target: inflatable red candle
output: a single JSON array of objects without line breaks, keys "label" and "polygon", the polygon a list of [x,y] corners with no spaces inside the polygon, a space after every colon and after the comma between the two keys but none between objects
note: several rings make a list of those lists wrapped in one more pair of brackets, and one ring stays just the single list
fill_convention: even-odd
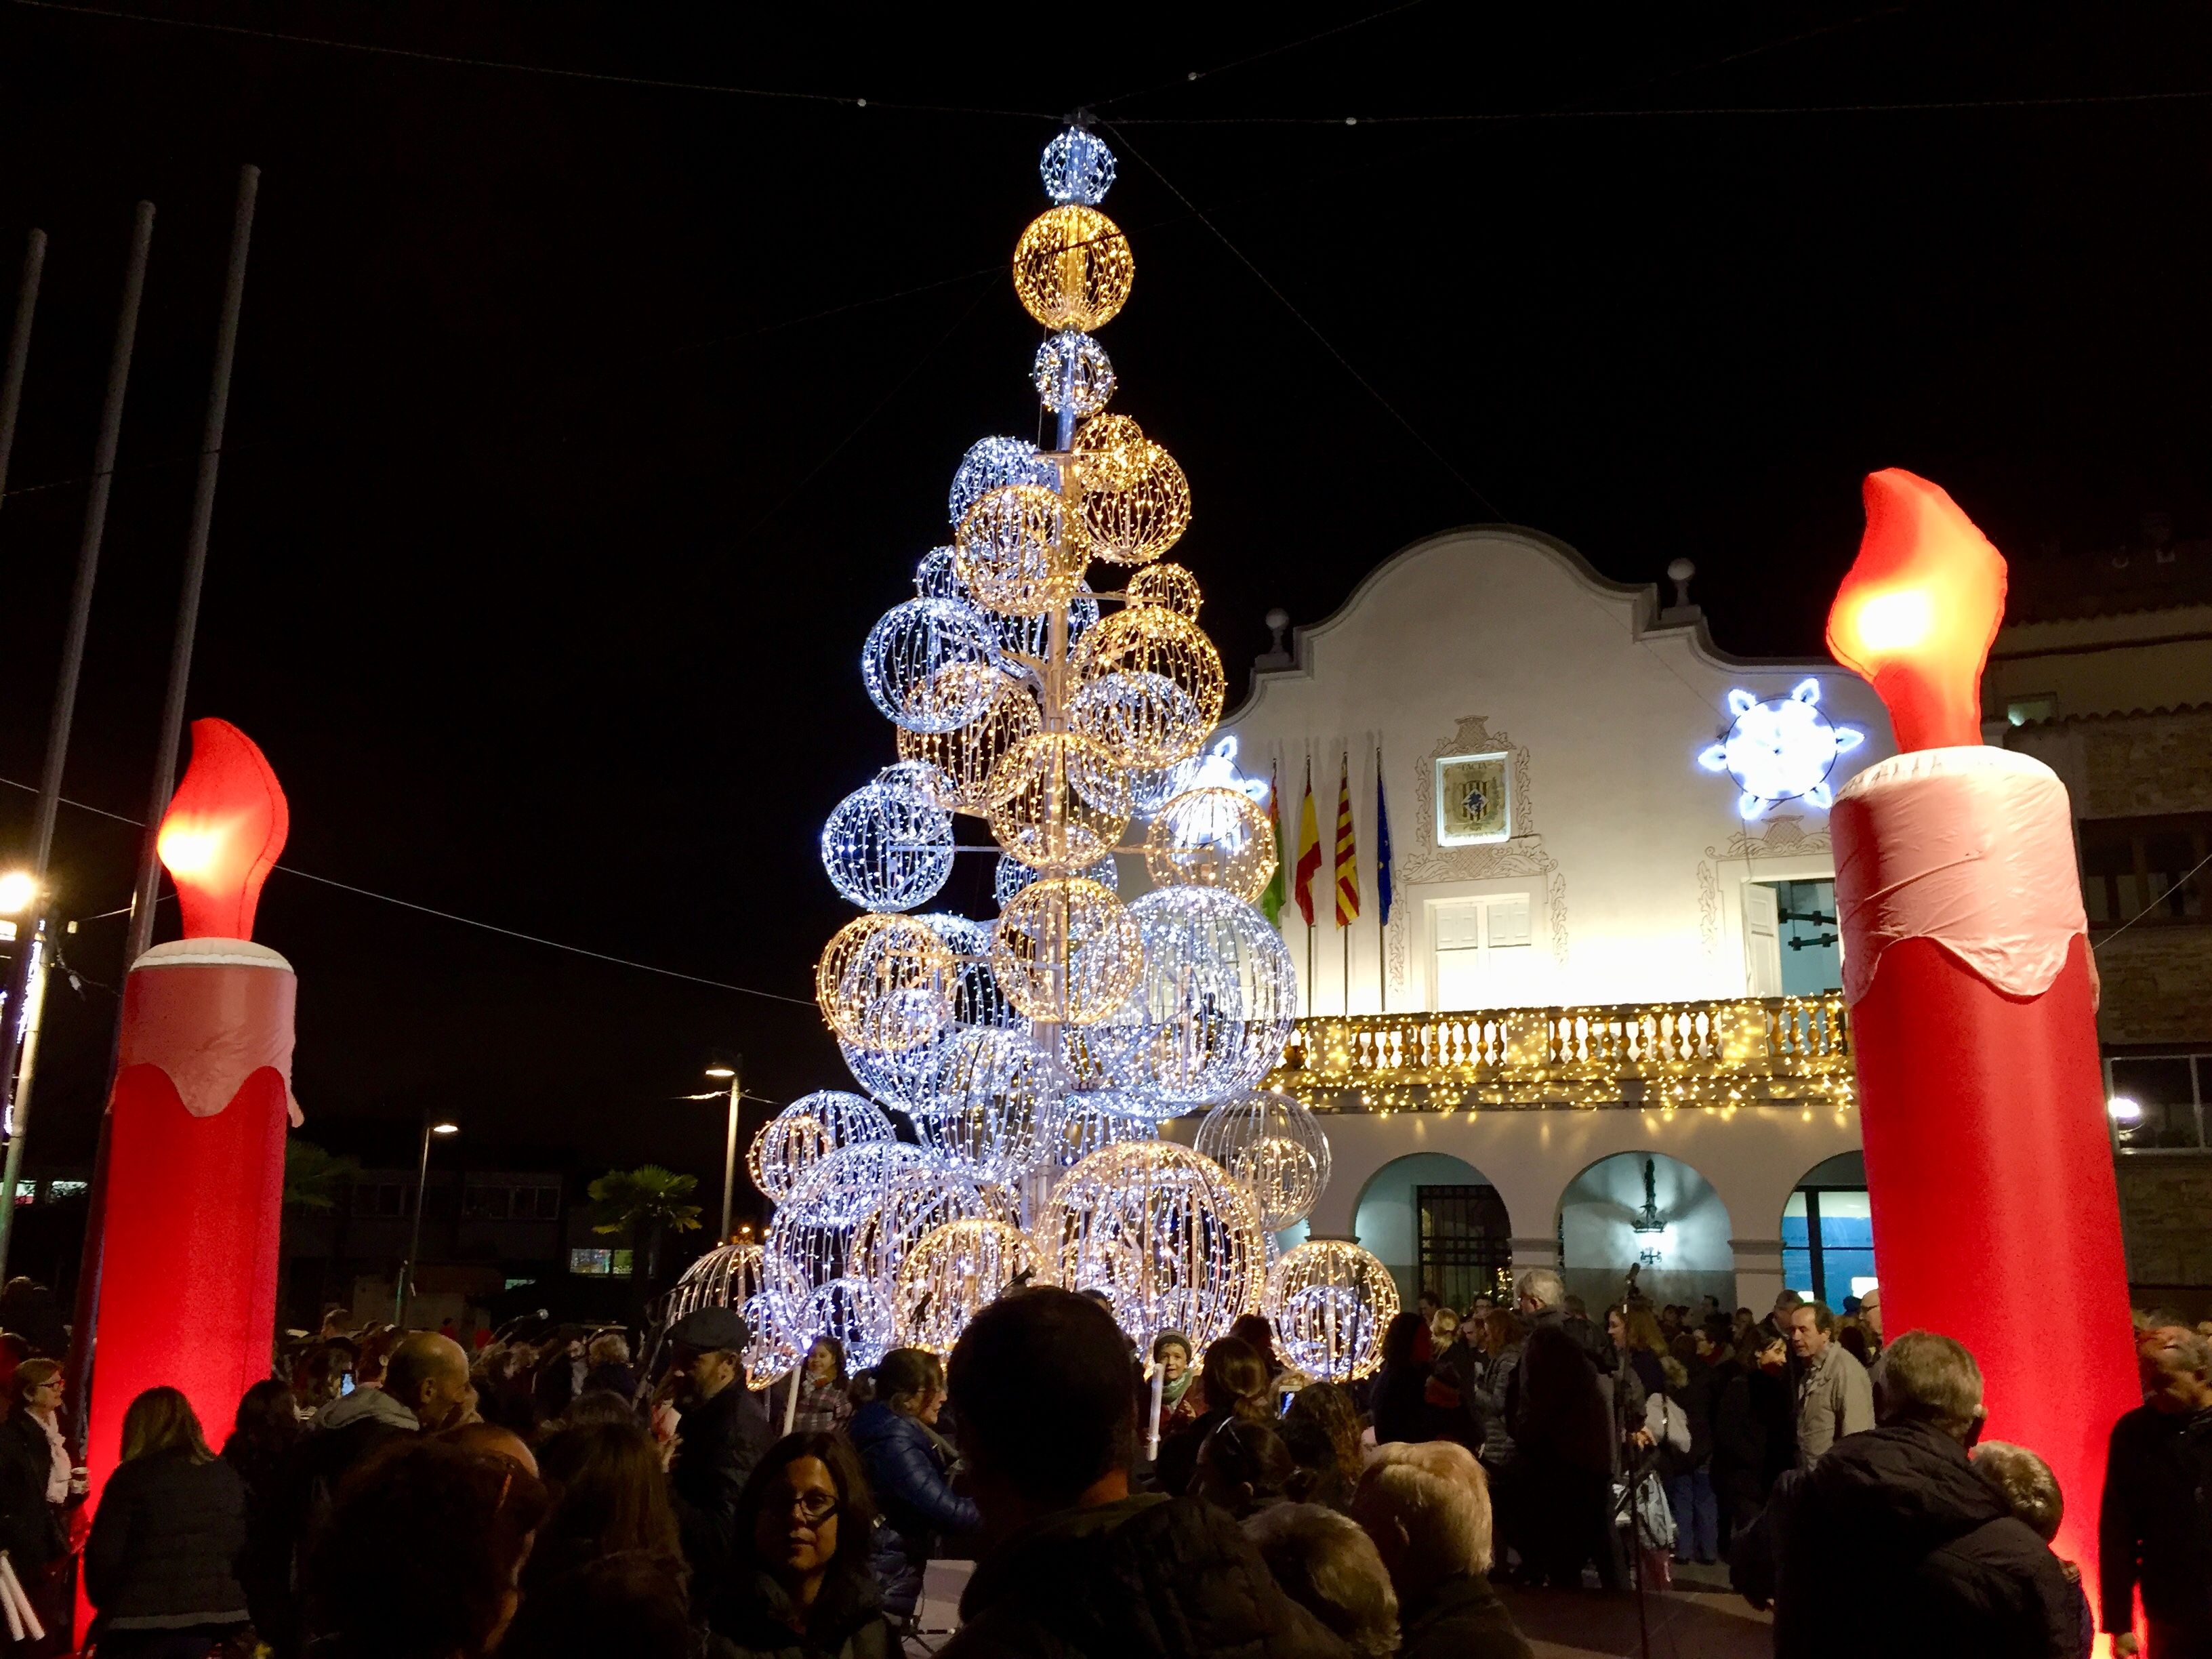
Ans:
[{"label": "inflatable red candle", "polygon": [[1873,1223],[1887,1333],[1924,1328],[1956,1337],[1974,1352],[1985,1377],[1988,1437],[2023,1443],[2049,1461],[2063,1488],[2066,1516],[2056,1547],[2094,1586],[2095,1534],[2107,1434],[2118,1414],[2139,1403],[2119,1218],[2094,1024],[2095,986],[2064,787],[2039,761],[1979,743],[1979,677],[2004,609],[2005,562],[1940,487],[1893,468],[1867,477],[1865,540],[1829,615],[1826,640],[1836,659],[1870,682],[1888,708],[1902,753],[1862,771],[1838,793],[1832,814],[1838,898]]},{"label": "inflatable red candle", "polygon": [[237,727],[211,718],[192,723],[192,759],[157,832],[156,850],[176,885],[186,937],[154,947],[133,963],[125,984],[112,1114],[88,1460],[95,1494],[118,1461],[124,1411],[143,1389],[166,1382],[187,1395],[210,1439],[220,1442],[247,1386],[268,1375],[275,1320],[285,1136],[297,1113],[289,1091],[295,980],[284,957],[248,939],[261,884],[282,848],[289,822],[284,797],[260,751]]}]

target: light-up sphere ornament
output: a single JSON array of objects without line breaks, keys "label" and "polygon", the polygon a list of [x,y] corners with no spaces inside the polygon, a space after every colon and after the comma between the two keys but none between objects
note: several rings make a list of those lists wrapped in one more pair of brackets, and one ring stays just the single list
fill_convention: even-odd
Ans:
[{"label": "light-up sphere ornament", "polygon": [[893,1054],[865,1050],[840,1039],[839,1051],[855,1082],[872,1099],[902,1112],[915,1111],[917,1100],[926,1098],[925,1089],[937,1066],[938,1049],[960,1029],[950,1024],[929,1042]]},{"label": "light-up sphere ornament", "polygon": [[1253,906],[1218,890],[1198,887],[1155,889],[1130,904],[1144,942],[1145,968],[1133,995],[1107,1020],[1087,1029],[1087,1040],[1123,1096],[1164,1116],[1233,1098],[1253,1089],[1278,1064],[1296,1023],[1298,988],[1293,959],[1281,936]]},{"label": "light-up sphere ornament", "polygon": [[1014,437],[995,436],[981,439],[967,451],[956,471],[948,495],[949,521],[957,527],[983,494],[1003,486],[1018,484],[1054,489],[1059,481],[1054,465],[1041,458],[1034,444]]},{"label": "light-up sphere ornament", "polygon": [[1110,1095],[1080,1093],[1069,1095],[1064,1102],[1060,1120],[1061,1134],[1053,1160],[1060,1167],[1067,1169],[1103,1147],[1129,1142],[1152,1140],[1157,1137],[1157,1126],[1151,1114],[1133,1115],[1115,1109]]},{"label": "light-up sphere ornament", "polygon": [[965,1219],[949,1222],[925,1234],[908,1253],[899,1270],[892,1297],[893,1322],[901,1343],[948,1355],[970,1320],[1024,1274],[1034,1276],[1039,1265],[1031,1243],[1019,1227],[999,1219]]},{"label": "light-up sphere ornament", "polygon": [[987,810],[987,787],[993,769],[1007,750],[1042,729],[1042,717],[1036,697],[1029,689],[992,669],[976,669],[990,676],[994,689],[981,713],[967,723],[949,731],[927,732],[900,728],[896,738],[902,762],[922,762],[935,769],[945,779],[935,803],[951,810],[980,816]]},{"label": "light-up sphere ornament", "polygon": [[992,966],[991,957],[995,935],[994,925],[938,912],[920,918],[933,929],[956,957],[956,986],[952,1018],[956,1027],[1000,1028],[1018,1024],[1018,1016]]},{"label": "light-up sphere ornament", "polygon": [[956,571],[981,608],[1011,617],[1031,617],[1072,599],[1080,587],[1088,556],[1079,526],[1067,524],[1059,494],[1033,485],[1006,485],[986,492],[962,519],[956,532]]},{"label": "light-up sphere ornament", "polygon": [[893,1343],[890,1305],[883,1291],[872,1281],[856,1277],[840,1277],[823,1285],[796,1307],[792,1316],[794,1336],[810,1350],[815,1341],[825,1336],[840,1345],[850,1369],[868,1370],[878,1364]]},{"label": "light-up sphere ornament", "polygon": [[955,566],[955,550],[950,544],[933,548],[917,564],[914,582],[918,598],[973,602],[959,579]]},{"label": "light-up sphere ornament", "polygon": [[1070,704],[1071,726],[1095,741],[1126,769],[1170,766],[1199,753],[1220,717],[1227,686],[1218,653],[1203,632],[1186,617],[1160,606],[1128,608],[1087,633],[1073,656],[1079,685]]},{"label": "light-up sphere ornament", "polygon": [[[1008,672],[1043,663],[1049,652],[1051,618],[1048,611],[1030,617],[990,614],[1003,668]],[[1100,619],[1099,601],[1085,581],[1066,604],[1066,638],[1072,647]]]},{"label": "light-up sphere ornament", "polygon": [[1038,348],[1031,379],[1046,409],[1058,414],[1065,402],[1071,402],[1078,417],[1089,416],[1103,408],[1111,397],[1117,381],[1109,360],[1103,348],[1088,334],[1069,329],[1048,337]]},{"label": "light-up sphere ornament", "polygon": [[1191,507],[1188,483],[1179,465],[1160,447],[1147,441],[1127,463],[1128,477],[1120,485],[1107,488],[1103,482],[1084,492],[1079,507],[1091,554],[1116,564],[1139,565],[1157,558],[1176,542],[1189,525]]},{"label": "light-up sphere ornament", "polygon": [[1194,577],[1184,566],[1170,562],[1159,562],[1132,573],[1125,586],[1126,602],[1131,605],[1157,605],[1174,611],[1195,621],[1203,600]]},{"label": "light-up sphere ornament", "polygon": [[981,713],[994,689],[993,680],[945,672],[975,665],[988,669],[993,662],[994,641],[988,621],[975,606],[955,599],[917,599],[897,605],[879,619],[868,635],[860,659],[864,684],[876,707],[895,723],[921,730],[945,731],[963,725]]},{"label": "light-up sphere ornament", "polygon": [[1074,451],[1086,489],[1120,489],[1135,482],[1150,460],[1150,445],[1137,421],[1124,414],[1103,414],[1085,422],[1075,435]]},{"label": "light-up sphere ornament", "polygon": [[1115,180],[1116,168],[1114,156],[1107,145],[1087,130],[1072,125],[1054,137],[1044,149],[1040,161],[1040,173],[1047,196],[1055,203],[1095,206],[1102,201]]},{"label": "light-up sphere ornament", "polygon": [[897,1136],[890,1121],[872,1101],[841,1091],[817,1091],[790,1103],[758,1130],[747,1152],[747,1170],[757,1188],[775,1203],[784,1203],[831,1154],[854,1146],[895,1144]]},{"label": "light-up sphere ornament", "polygon": [[1277,864],[1274,830],[1264,810],[1243,793],[1231,788],[1194,789],[1170,798],[1152,819],[1146,833],[1145,855],[1148,872],[1156,886],[1212,886],[1248,901],[1256,900],[1274,875]]},{"label": "light-up sphere ornament", "polygon": [[[1002,853],[995,864],[994,879],[994,896],[1002,908],[1043,872]],[[1119,889],[1118,860],[1110,854],[1074,873],[1118,895]]]},{"label": "light-up sphere ornament", "polygon": [[861,1048],[896,1054],[928,1041],[951,1020],[955,986],[952,957],[937,934],[923,923],[904,916],[877,914],[859,917],[833,936],[817,966],[817,1003],[834,1034]]},{"label": "light-up sphere ornament", "polygon": [[1030,1018],[1066,1024],[1087,1024],[1103,1018],[1122,1002],[1134,987],[1142,966],[1142,945],[1135,922],[1120,900],[1103,886],[1079,878],[1049,877],[1030,884],[1004,908],[992,946],[992,965],[1000,984],[1016,1009]]},{"label": "light-up sphere ornament", "polygon": [[1133,258],[1127,240],[1111,220],[1091,207],[1073,204],[1056,207],[1038,216],[1023,231],[1013,256],[1012,275],[1018,295],[1030,315],[1048,330],[1096,331],[1118,313],[1127,299],[1133,281]]},{"label": "light-up sphere ornament", "polygon": [[874,1205],[854,1231],[848,1268],[848,1276],[866,1280],[888,1297],[907,1252],[927,1232],[949,1220],[981,1218],[988,1212],[967,1172],[939,1158],[892,1176]]},{"label": "light-up sphere ornament", "polygon": [[763,1291],[746,1299],[738,1310],[747,1325],[748,1340],[743,1356],[748,1389],[765,1389],[775,1378],[792,1371],[802,1357],[791,1326],[791,1310],[772,1291]]},{"label": "light-up sphere ornament", "polygon": [[823,864],[834,886],[849,902],[871,911],[902,911],[927,902],[943,888],[953,867],[953,838],[950,813],[902,788],[875,781],[848,795],[832,812],[821,834],[819,844]]},{"label": "light-up sphere ornament", "polygon": [[1182,1146],[1154,1140],[1111,1145],[1079,1162],[1057,1184],[1032,1233],[1044,1277],[1071,1291],[1097,1290],[1106,1296],[1120,1327],[1146,1346],[1163,1329],[1182,1332],[1198,1350],[1226,1334],[1236,1317],[1255,1308],[1264,1290],[1264,1251],[1258,1219],[1249,1198],[1216,1163]]},{"label": "light-up sphere ornament", "polygon": [[1201,1122],[1193,1140],[1195,1149],[1217,1160],[1252,1198],[1266,1231],[1273,1234],[1305,1219],[1328,1182],[1331,1164],[1330,1146],[1317,1117],[1301,1103],[1275,1091],[1257,1091],[1213,1106]]},{"label": "light-up sphere ornament", "polygon": [[896,1177],[919,1169],[951,1181],[959,1178],[940,1158],[915,1146],[896,1142],[853,1146],[826,1157],[775,1211],[763,1242],[763,1269],[768,1291],[794,1309],[823,1285],[852,1271],[853,1237]]},{"label": "light-up sphere ornament", "polygon": [[1068,1079],[1052,1055],[1022,1030],[963,1031],[946,1045],[928,1110],[915,1114],[915,1128],[924,1146],[979,1180],[1016,1183],[1054,1153],[1060,1137]]},{"label": "light-up sphere ornament", "polygon": [[1865,736],[1859,729],[1833,726],[1818,707],[1820,689],[1816,680],[1808,677],[1784,697],[1761,701],[1747,690],[1729,690],[1725,703],[1735,721],[1725,737],[1699,753],[1698,763],[1707,771],[1729,773],[1741,790],[1737,810],[1746,821],[1759,818],[1772,804],[1798,798],[1823,811],[1832,804],[1828,781],[1837,759],[1860,746]]},{"label": "light-up sphere ornament", "polygon": [[704,1253],[686,1268],[672,1288],[661,1319],[664,1328],[702,1306],[739,1310],[763,1288],[763,1248],[755,1243],[729,1243]]},{"label": "light-up sphere ornament", "polygon": [[1400,1311],[1400,1298],[1389,1269],[1370,1252],[1346,1240],[1310,1240],[1282,1255],[1269,1271],[1265,1302],[1275,1325],[1279,1352],[1287,1364],[1314,1379],[1340,1382],[1367,1376],[1380,1365],[1382,1333]]},{"label": "light-up sphere ornament", "polygon": [[1027,738],[1000,759],[988,784],[988,821],[994,838],[1006,854],[1033,868],[1053,872],[1071,872],[1111,854],[1127,826],[1130,811],[1125,777],[1110,756],[1098,745],[1079,734],[1047,732]]}]

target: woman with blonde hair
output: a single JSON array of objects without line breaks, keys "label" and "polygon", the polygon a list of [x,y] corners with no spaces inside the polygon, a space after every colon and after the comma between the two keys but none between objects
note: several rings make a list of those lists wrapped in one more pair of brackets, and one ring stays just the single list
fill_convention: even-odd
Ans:
[{"label": "woman with blonde hair", "polygon": [[189,1659],[209,1653],[249,1621],[246,1599],[234,1571],[246,1544],[246,1488],[234,1467],[210,1454],[195,1413],[181,1391],[158,1386],[137,1395],[124,1414],[121,1462],[107,1483],[84,1553],[83,1586],[97,1613],[93,1632],[102,1659],[159,1653],[165,1659]]}]

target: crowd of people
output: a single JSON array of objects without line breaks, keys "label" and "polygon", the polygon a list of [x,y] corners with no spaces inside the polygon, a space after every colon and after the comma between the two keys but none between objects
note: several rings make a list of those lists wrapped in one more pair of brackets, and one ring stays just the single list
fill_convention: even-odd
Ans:
[{"label": "crowd of people", "polygon": [[[960,1659],[1237,1655],[1251,1659],[1522,1659],[1531,1652],[1494,1583],[1663,1589],[1668,1560],[1728,1562],[1735,1588],[1771,1614],[1778,1656],[1856,1655],[1870,1631],[1838,1612],[1875,1597],[1882,1651],[2072,1657],[2090,1651],[2089,1568],[2118,1654],[2138,1652],[2137,1597],[2154,1658],[2212,1653],[2212,1340],[2166,1312],[2138,1319],[2146,1401],[2114,1428],[2097,1563],[2063,1563],[2051,1553],[2065,1498],[2034,1450],[1981,1439],[1988,1404],[1974,1357],[1951,1338],[1915,1330],[1885,1342],[1876,1293],[1843,1315],[1788,1296],[1765,1317],[1624,1301],[1595,1322],[1549,1271],[1523,1273],[1504,1303],[1407,1310],[1386,1331],[1380,1372],[1354,1386],[1304,1378],[1279,1360],[1267,1322],[1250,1317],[1202,1350],[1170,1331],[1141,1353],[1098,1295],[1013,1287],[975,1317],[948,1358],[904,1347],[857,1371],[826,1337],[766,1392],[747,1386],[744,1322],[729,1309],[694,1310],[641,1366],[623,1333],[564,1331],[465,1347],[441,1332],[325,1329],[240,1401],[219,1455],[183,1394],[156,1387],[126,1406],[121,1456],[88,1526],[63,1426],[60,1366],[0,1339],[0,1545],[47,1633],[18,1650],[66,1653],[77,1565],[98,1654],[155,1659],[270,1653],[286,1659],[550,1659],[619,1653],[652,1659],[890,1659],[912,1644]],[[930,1563],[974,1562],[949,1638],[923,1616]]]}]

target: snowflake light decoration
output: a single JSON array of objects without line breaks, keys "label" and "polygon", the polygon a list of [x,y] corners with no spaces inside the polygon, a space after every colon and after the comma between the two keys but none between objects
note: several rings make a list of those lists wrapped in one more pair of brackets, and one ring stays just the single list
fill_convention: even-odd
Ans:
[{"label": "snowflake light decoration", "polygon": [[1728,693],[1725,705],[1735,720],[1726,735],[1698,755],[1698,764],[1710,772],[1729,774],[1741,791],[1737,808],[1743,820],[1754,820],[1779,801],[1800,798],[1822,811],[1832,805],[1828,779],[1838,757],[1860,747],[1865,734],[1856,728],[1833,726],[1819,708],[1820,688],[1816,679],[1807,678],[1786,696],[1762,701],[1748,690],[1735,688]]}]

